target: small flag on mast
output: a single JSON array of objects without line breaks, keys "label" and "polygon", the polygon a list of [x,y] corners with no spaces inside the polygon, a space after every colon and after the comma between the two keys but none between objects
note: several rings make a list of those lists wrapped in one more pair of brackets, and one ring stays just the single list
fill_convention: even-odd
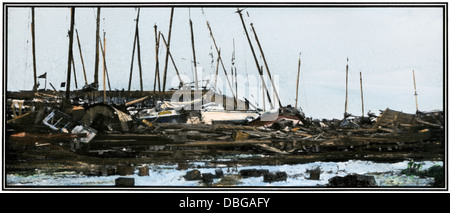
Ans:
[{"label": "small flag on mast", "polygon": [[45,72],[45,73],[37,77],[40,78],[46,78],[47,72]]}]

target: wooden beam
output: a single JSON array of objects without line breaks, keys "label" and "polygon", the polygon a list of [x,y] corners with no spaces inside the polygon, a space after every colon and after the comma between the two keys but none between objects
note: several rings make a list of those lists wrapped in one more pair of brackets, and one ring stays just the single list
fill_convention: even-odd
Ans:
[{"label": "wooden beam", "polygon": [[154,27],[155,37],[155,72],[154,85],[153,92],[157,91],[156,90],[156,85],[158,82],[158,87],[160,93],[161,91],[159,68],[159,49],[160,33],[158,34],[157,30],[157,26],[155,23]]},{"label": "wooden beam", "polygon": [[33,91],[36,91],[37,89],[37,79],[36,62],[35,44],[35,21],[34,16],[35,18],[35,12],[34,7],[31,7],[32,20],[31,24],[32,42],[32,50],[33,64],[34,82]]},{"label": "wooden beam", "polygon": [[191,39],[192,49],[193,53],[194,67],[194,80],[195,90],[198,90],[198,83],[197,66],[196,59],[195,48],[194,41],[193,24],[191,18],[189,21],[190,25]]},{"label": "wooden beam", "polygon": [[98,87],[98,77],[99,59],[99,47],[100,37],[99,33],[100,23],[100,7],[97,7],[97,11],[96,28],[96,45],[95,61],[94,74],[94,85],[97,89]]},{"label": "wooden beam", "polygon": [[78,89],[77,83],[76,72],[74,60],[73,55],[72,56],[72,60],[71,64],[72,62],[73,72],[74,76],[75,88]]},{"label": "wooden beam", "polygon": [[[143,87],[142,70],[141,62],[140,47],[139,30],[138,26],[138,22],[137,20],[136,29],[137,44],[137,48],[138,64],[139,69],[140,85],[140,90],[143,91]],[[139,14],[140,9],[138,9],[138,13]],[[139,15],[138,15],[138,19],[139,19]]]},{"label": "wooden beam", "polygon": [[138,11],[136,20],[136,24],[134,40],[133,44],[132,57],[130,68],[130,76],[129,78],[128,93],[131,89],[132,75],[133,67],[134,57],[136,45],[138,37],[138,28],[139,14],[139,10],[140,12],[139,8]]},{"label": "wooden beam", "polygon": [[107,66],[106,59],[106,51],[103,47],[102,42],[101,44],[101,39],[99,43],[100,47],[101,51],[102,51],[102,55],[104,63],[103,65],[105,69],[106,74],[106,78],[108,82],[109,91],[113,91],[111,89],[109,77]]},{"label": "wooden beam", "polygon": [[182,144],[166,144],[169,146],[237,146],[253,144],[258,144],[273,143],[269,140],[259,140],[261,141],[255,140],[243,140],[239,141],[203,141],[189,142]]},{"label": "wooden beam", "polygon": [[83,71],[85,83],[85,85],[88,85],[87,77],[85,67],[83,58],[82,54],[81,45],[77,29],[75,29],[76,34],[77,38],[78,47],[81,60],[82,64]]},{"label": "wooden beam", "polygon": [[[183,80],[182,80],[176,65],[172,55],[170,51],[171,50],[168,50],[169,54],[169,56],[174,67],[178,78],[180,82],[184,85],[184,84]],[[158,34],[161,36],[166,47],[168,46],[168,44],[165,39],[164,35],[161,33]]]},{"label": "wooden beam", "polygon": [[106,41],[105,34],[104,32],[103,40],[104,40],[103,44],[104,44],[102,49],[103,61],[103,103],[106,104],[106,66],[105,66],[106,64],[104,52],[106,51]]},{"label": "wooden beam", "polygon": [[344,117],[347,116],[348,104],[348,61],[349,61],[347,57],[346,73],[346,90],[345,105],[345,110]]},{"label": "wooden beam", "polygon": [[[301,61],[300,57],[299,55],[298,64],[298,71],[297,75],[296,88],[296,93],[295,104],[295,108],[299,107],[298,106],[297,103],[298,105],[298,96],[299,80],[300,71]],[[301,56],[301,53],[300,54]]]},{"label": "wooden beam", "polygon": [[217,61],[215,73],[214,84],[214,88],[217,92],[217,82],[218,72],[220,57],[220,49],[218,52],[218,56]]},{"label": "wooden beam", "polygon": [[364,104],[363,93],[362,78],[362,74],[360,71],[360,85],[361,95],[362,111],[362,117],[364,117]]},{"label": "wooden beam", "polygon": [[129,102],[125,103],[125,106],[129,106],[135,104],[146,100],[150,98],[149,96],[145,96],[145,97],[134,100]]},{"label": "wooden beam", "polygon": [[75,16],[75,8],[73,7],[71,7],[71,18],[69,35],[69,39],[68,58],[67,74],[66,87],[66,101],[70,101],[70,89],[71,71],[71,63],[73,59],[73,54],[72,50],[73,46],[73,35]]},{"label": "wooden beam", "polygon": [[174,7],[172,7],[171,10],[170,21],[169,26],[168,39],[167,44],[167,48],[165,60],[165,63],[163,75],[163,87],[162,89],[163,97],[165,97],[165,90],[167,74],[167,70],[169,54],[171,38],[172,24],[173,23]]}]

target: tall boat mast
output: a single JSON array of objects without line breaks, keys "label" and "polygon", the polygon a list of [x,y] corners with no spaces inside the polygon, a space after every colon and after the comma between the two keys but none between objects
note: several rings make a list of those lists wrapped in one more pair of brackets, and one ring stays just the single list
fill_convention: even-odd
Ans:
[{"label": "tall boat mast", "polygon": [[193,24],[191,19],[189,19],[190,27],[191,36],[191,40],[193,55],[194,71],[194,80],[195,90],[198,90],[198,80],[197,69],[196,56],[195,52],[194,37],[193,28]]},{"label": "tall boat mast", "polygon": [[35,48],[35,24],[34,13],[35,15],[34,7],[31,7],[32,20],[31,24],[32,42],[32,50],[33,64],[34,82],[33,91],[36,91],[37,89],[37,76],[36,65]]},{"label": "tall boat mast", "polygon": [[160,93],[161,91],[159,68],[159,45],[160,37],[157,30],[157,26],[155,23],[154,27],[155,37],[155,71],[154,86],[153,90],[155,94],[156,89],[156,85],[158,82],[158,88]]},{"label": "tall boat mast", "polygon": [[250,25],[253,31],[255,38],[256,41],[258,46],[261,53],[262,58],[270,81],[272,85],[275,95],[278,101],[279,107],[283,107],[282,106],[279,96],[272,78],[269,70],[265,56],[260,43],[258,37],[254,28],[253,23],[250,23]]},{"label": "tall boat mast", "polygon": [[[184,85],[184,84],[183,80],[182,80],[176,65],[172,55],[169,49],[169,56],[176,72],[178,78],[181,84]],[[166,47],[168,46],[167,41],[165,39],[164,35],[160,32],[159,34],[163,41]]]},{"label": "tall boat mast", "polygon": [[136,24],[134,40],[133,44],[132,57],[130,69],[130,75],[129,80],[128,91],[132,90],[131,89],[132,76],[134,57],[135,51],[137,45],[138,53],[138,62],[140,74],[140,87],[141,91],[143,90],[142,81],[142,75],[140,59],[140,52],[139,37],[139,33],[138,26],[139,22],[140,8],[138,8],[137,16],[136,20]]},{"label": "tall boat mast", "polygon": [[163,99],[165,96],[165,88],[166,84],[167,70],[169,54],[171,38],[172,24],[173,23],[174,7],[172,7],[171,10],[170,20],[169,25],[169,29],[167,43],[167,47],[165,59],[165,63],[163,75],[163,89],[162,87]]},{"label": "tall boat mast", "polygon": [[73,7],[71,7],[71,19],[69,35],[69,39],[68,58],[67,74],[66,89],[66,102],[67,100],[70,104],[70,88],[71,70],[71,63],[73,59],[73,54],[72,50],[73,46],[73,32],[74,28],[75,12],[75,8]]},{"label": "tall boat mast", "polygon": [[220,51],[217,45],[211,28],[208,21],[206,23],[210,33],[213,43],[218,54],[218,59],[220,62],[222,66],[222,68],[224,72],[228,85],[232,93],[234,101],[235,106],[237,106],[237,98],[233,89],[233,87],[229,80],[227,72],[223,63],[223,61],[219,52],[221,52]]},{"label": "tall boat mast", "polygon": [[[111,92],[112,91],[111,89],[109,77],[107,66],[106,59],[106,43],[104,48],[100,39],[99,46],[100,44],[100,49],[102,53],[103,60],[103,64],[106,74],[106,78],[108,82],[109,91]],[[106,34],[104,31],[104,42],[106,42],[105,35]]]},{"label": "tall boat mast", "polygon": [[99,33],[100,23],[100,7],[97,7],[97,11],[96,28],[96,51],[95,60],[94,77],[94,86],[97,90],[98,88],[98,77],[99,59],[99,42],[100,37]]},{"label": "tall boat mast", "polygon": [[235,66],[234,67],[235,63],[235,42],[233,37],[233,46],[232,61],[231,59],[232,65],[232,71],[234,68],[234,76],[235,80],[234,81],[235,85],[235,89],[236,97],[238,97],[238,91],[237,76],[237,70]]},{"label": "tall boat mast", "polygon": [[361,96],[362,110],[362,117],[364,117],[364,106],[363,93],[362,78],[362,74],[360,71],[360,84]]},{"label": "tall boat mast", "polygon": [[78,89],[77,80],[76,76],[76,72],[74,60],[73,55],[72,56],[72,61],[71,62],[73,69],[74,78],[75,88]]},{"label": "tall boat mast", "polygon": [[[136,30],[137,44],[137,48],[138,64],[139,71],[140,83],[140,91],[143,91],[143,87],[142,70],[141,61],[140,48],[140,44],[139,31],[138,22],[137,20],[136,26]],[[140,7],[138,10],[138,18],[139,16]]]},{"label": "tall boat mast", "polygon": [[298,96],[299,80],[300,71],[301,61],[301,57],[300,59],[301,54],[302,53],[300,53],[298,61],[298,71],[297,75],[296,88],[296,93],[295,104],[295,108],[297,108],[298,104],[297,106],[298,102]]},{"label": "tall boat mast", "polygon": [[349,61],[347,57],[346,73],[346,90],[345,105],[345,111],[344,116],[345,118],[348,114],[347,115],[348,105],[348,61]]},{"label": "tall boat mast", "polygon": [[219,66],[220,58],[220,49],[218,52],[218,55],[216,67],[214,81],[214,89],[217,90],[217,79]]},{"label": "tall boat mast", "polygon": [[245,25],[242,15],[241,10],[238,9],[237,12],[239,15],[241,19],[243,27],[247,37],[255,62],[258,71],[260,75],[263,86],[266,91],[268,100],[270,104],[272,110],[274,107],[270,97],[269,90],[268,90],[264,81],[263,74],[262,70],[260,68],[255,52],[250,40],[250,38],[248,34],[248,32]]},{"label": "tall boat mast", "polygon": [[81,60],[82,64],[83,71],[85,83],[85,85],[89,85],[88,84],[85,68],[84,62],[82,54],[81,45],[77,29],[75,29],[76,34],[77,38],[78,47]]},{"label": "tall boat mast", "polygon": [[106,68],[105,64],[106,66],[105,55],[106,47],[106,43],[105,32],[103,35],[103,45],[102,49],[103,61],[103,103],[106,104]]}]

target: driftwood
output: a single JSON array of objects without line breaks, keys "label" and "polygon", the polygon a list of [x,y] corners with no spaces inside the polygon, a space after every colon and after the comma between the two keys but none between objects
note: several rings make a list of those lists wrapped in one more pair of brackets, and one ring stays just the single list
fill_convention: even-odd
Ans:
[{"label": "driftwood", "polygon": [[125,106],[129,106],[134,104],[139,103],[146,100],[150,98],[150,96],[146,96],[141,98],[125,103]]}]

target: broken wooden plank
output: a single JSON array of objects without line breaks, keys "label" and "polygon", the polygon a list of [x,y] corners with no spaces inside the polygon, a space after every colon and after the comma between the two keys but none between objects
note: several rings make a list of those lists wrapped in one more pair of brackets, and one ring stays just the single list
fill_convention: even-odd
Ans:
[{"label": "broken wooden plank", "polygon": [[15,116],[14,118],[7,121],[7,124],[13,123],[20,120],[21,119],[28,116],[29,115],[33,113],[34,112],[30,112],[23,114],[19,116]]},{"label": "broken wooden plank", "polygon": [[283,151],[274,147],[270,146],[269,146],[266,144],[254,144],[254,145],[267,151],[274,152],[272,153],[285,154],[292,154],[289,152]]},{"label": "broken wooden plank", "polygon": [[243,140],[238,142],[234,141],[202,141],[190,142],[183,144],[166,144],[169,146],[182,146],[180,147],[187,146],[233,146],[238,145],[236,146],[251,144],[256,144],[273,143],[269,140],[260,140],[262,141],[254,140]]},{"label": "broken wooden plank", "polygon": [[125,106],[129,106],[135,104],[146,100],[150,98],[150,96],[146,96],[141,98],[125,103]]},{"label": "broken wooden plank", "polygon": [[414,120],[418,123],[430,126],[436,127],[440,127],[441,125],[428,122],[425,121],[421,119],[417,118]]},{"label": "broken wooden plank", "polygon": [[249,136],[249,134],[241,131],[233,131],[232,134],[232,136],[231,136],[233,140],[239,141],[246,140]]}]

